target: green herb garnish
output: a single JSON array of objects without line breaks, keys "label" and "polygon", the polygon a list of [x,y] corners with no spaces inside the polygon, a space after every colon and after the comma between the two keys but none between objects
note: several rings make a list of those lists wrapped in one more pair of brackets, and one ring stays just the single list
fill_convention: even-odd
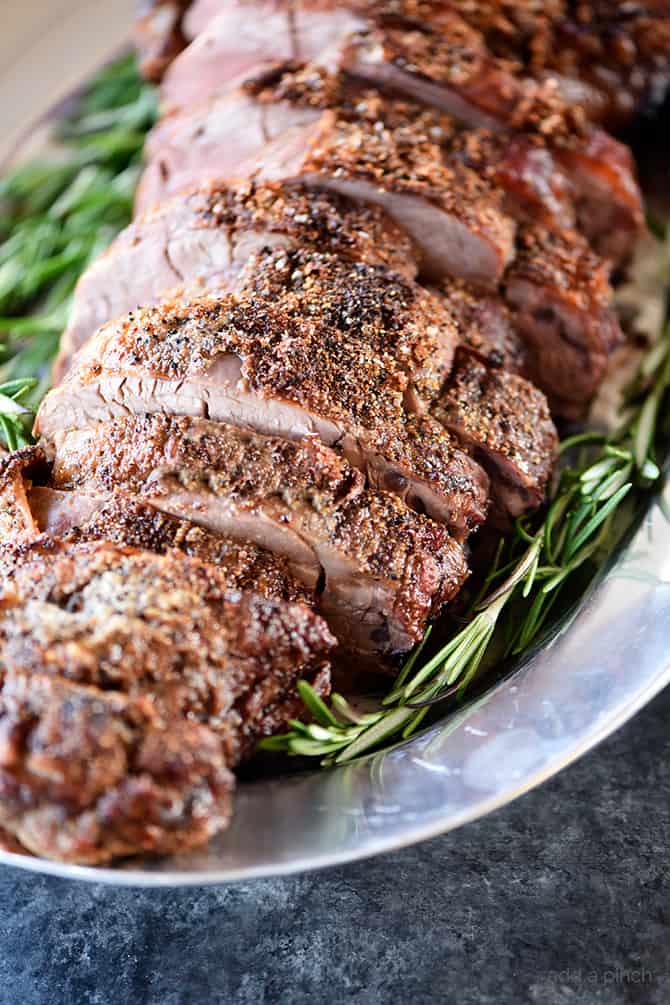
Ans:
[{"label": "green herb garnish", "polygon": [[[75,103],[71,114],[59,123],[55,135],[58,145],[52,159],[22,164],[0,181],[0,380],[10,381],[25,377],[34,378],[28,391],[23,391],[22,404],[34,409],[49,386],[50,369],[62,332],[67,324],[74,287],[83,271],[130,221],[145,135],[155,121],[157,106],[155,90],[140,79],[134,56],[126,56],[102,70]],[[27,426],[23,421],[21,436],[12,415],[0,399],[0,437],[8,447],[26,442]]]},{"label": "green herb garnish", "polygon": [[585,570],[590,579],[625,529],[622,503],[637,491],[650,489],[662,476],[655,456],[660,417],[665,414],[670,386],[670,323],[660,340],[644,358],[636,383],[629,393],[627,418],[621,429],[609,436],[589,432],[563,441],[560,450],[565,455],[580,453],[578,463],[565,467],[543,515],[519,521],[509,539],[502,539],[480,595],[471,605],[469,622],[430,659],[420,662],[429,633],[413,652],[378,710],[359,716],[341,695],[333,694],[328,705],[317,697],[305,681],[299,685],[301,696],[314,722],[291,721],[291,731],[262,741],[261,748],[320,758],[325,765],[343,763],[387,741],[407,738],[417,729],[431,707],[453,695],[460,697],[475,677],[501,657],[523,654],[546,635],[549,618],[577,582],[583,594]]}]

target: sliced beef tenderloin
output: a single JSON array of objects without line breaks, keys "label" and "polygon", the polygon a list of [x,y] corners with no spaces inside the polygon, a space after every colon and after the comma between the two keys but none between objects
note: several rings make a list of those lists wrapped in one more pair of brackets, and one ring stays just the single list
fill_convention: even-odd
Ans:
[{"label": "sliced beef tenderloin", "polygon": [[413,279],[417,268],[410,239],[377,208],[354,205],[332,193],[244,182],[237,185],[213,182],[168,202],[155,211],[137,218],[84,273],[77,284],[69,325],[64,334],[54,370],[55,383],[60,380],[69,367],[73,354],[102,324],[142,305],[153,305],[180,286],[189,294],[211,290],[224,293],[234,290],[239,274],[251,256],[266,248],[312,246],[344,258],[387,265]]},{"label": "sliced beef tenderloin", "polygon": [[496,144],[506,150],[500,168],[491,168],[512,198],[521,197],[524,212],[533,206],[545,214],[545,222],[569,226],[570,205],[575,203],[578,223],[600,253],[618,262],[625,258],[644,229],[642,200],[628,148],[586,121],[584,111],[571,94],[563,94],[556,78],[551,75],[539,80],[531,79],[507,60],[492,56],[481,33],[464,22],[453,10],[430,21],[384,25],[355,39],[341,65],[348,71],[377,86],[388,86],[444,111],[472,127],[513,134],[510,140],[499,139]]},{"label": "sliced beef tenderloin", "polygon": [[378,663],[410,648],[422,637],[427,621],[456,593],[467,573],[462,550],[443,527],[408,509],[398,498],[366,489],[363,476],[333,451],[310,440],[298,443],[263,436],[205,420],[155,416],[113,421],[59,436],[55,446],[54,487],[90,496],[121,492],[175,517],[188,520],[215,533],[242,537],[285,558],[295,576],[318,594],[318,605],[345,650],[369,662],[373,670]]},{"label": "sliced beef tenderloin", "polygon": [[[379,205],[409,234],[422,253],[423,270],[433,276],[451,273],[492,287],[498,282],[512,251],[514,223],[502,209],[502,194],[486,178],[470,169],[461,155],[450,157],[443,151],[454,124],[439,113],[369,94],[349,94],[340,76],[312,66],[296,68],[290,65],[196,109],[164,121],[147,149],[148,165],[137,198],[138,211],[200,181],[208,174],[219,177],[240,175],[266,181],[306,184],[334,191],[361,202]],[[238,140],[239,120],[245,121],[242,143]],[[262,130],[253,128],[256,118],[266,123]]]},{"label": "sliced beef tenderloin", "polygon": [[43,474],[47,464],[43,453],[35,448],[24,448],[18,451],[0,457],[0,544],[12,543],[18,545],[35,539],[40,532],[29,497],[29,491],[31,486],[30,473],[40,467]]},{"label": "sliced beef tenderloin", "polygon": [[202,416],[294,440],[315,436],[327,445],[336,445],[354,464],[363,467],[372,483],[395,493],[444,522],[460,537],[484,518],[487,486],[484,474],[431,419],[413,414],[426,408],[441,379],[427,367],[431,358],[447,371],[450,316],[435,297],[396,277],[380,287],[381,272],[353,264],[349,284],[341,283],[339,300],[318,286],[318,272],[292,277],[293,285],[278,304],[265,301],[259,291],[247,298],[206,299],[145,309],[105,327],[81,350],[76,368],[43,401],[35,427],[48,442],[64,429],[75,429],[129,413],[160,413]]},{"label": "sliced beef tenderloin", "polygon": [[[365,20],[351,6],[315,0],[295,3],[290,0],[231,0],[220,15],[209,22],[195,40],[174,62],[164,78],[160,96],[167,109],[187,107],[206,100],[223,89],[234,80],[286,61],[309,61],[326,54],[354,32],[365,27]],[[202,26],[202,21],[196,23],[194,10],[189,31]]]},{"label": "sliced beef tenderloin", "polygon": [[[4,830],[18,842],[12,850],[57,860],[91,865],[134,854],[182,852],[203,844],[229,824],[234,780],[217,736],[205,726],[183,719],[154,723],[150,703],[39,672],[0,671],[0,817]],[[26,633],[36,627],[27,620]]]},{"label": "sliced beef tenderloin", "polygon": [[489,366],[524,376],[528,369],[528,349],[515,324],[512,312],[500,295],[483,295],[465,284],[454,281],[447,281],[440,286],[439,291],[444,298],[448,308],[452,312],[459,336],[459,343]]},{"label": "sliced beef tenderloin", "polygon": [[0,754],[1,823],[31,851],[54,858],[91,863],[138,852],[170,852],[198,845],[226,826],[230,812],[231,766],[250,751],[258,737],[282,724],[296,709],[295,681],[303,675],[324,692],[328,686],[327,654],[335,642],[322,621],[302,605],[286,605],[249,594],[226,592],[225,579],[211,566],[179,555],[159,556],[97,542],[71,545],[43,537],[27,545],[0,548],[0,566],[5,578],[0,603],[0,722],[4,742]]},{"label": "sliced beef tenderloin", "polygon": [[120,492],[110,496],[63,491],[53,486],[51,464],[39,445],[19,450],[0,463],[0,505],[2,512],[0,523],[0,545],[25,543],[37,540],[43,532],[54,538],[76,541],[100,540],[163,554],[175,550],[214,565],[230,590],[250,590],[265,597],[311,604],[314,596],[292,576],[285,561],[249,541],[213,534],[196,524],[175,518]]},{"label": "sliced beef tenderloin", "polygon": [[597,253],[617,264],[628,259],[636,242],[643,234],[645,226],[643,201],[636,176],[635,164],[630,149],[602,130],[594,129],[578,141],[570,139],[555,148],[555,160],[563,167],[570,181],[576,207],[577,226],[586,236]]},{"label": "sliced beef tenderloin", "polygon": [[577,418],[583,415],[605,371],[609,354],[622,338],[619,324],[613,307],[608,264],[594,254],[576,232],[555,233],[541,228],[527,228],[520,233],[517,243],[517,255],[505,279],[505,298],[512,311],[515,325],[522,334],[529,349],[528,372],[548,396],[554,413],[568,418]]},{"label": "sliced beef tenderloin", "polygon": [[[175,550],[213,565],[224,574],[229,588],[250,591],[266,597],[309,604],[313,603],[313,595],[290,572],[286,561],[249,541],[212,533],[190,521],[172,517],[131,497],[117,493],[112,498],[89,500],[94,506],[88,519],[81,525],[72,525],[77,540],[105,540],[140,548],[161,554]],[[48,517],[57,509],[62,513],[66,510],[63,497],[71,495],[46,488],[33,490],[29,498],[34,507],[35,492],[42,493],[42,503],[48,506],[40,511]]]},{"label": "sliced beef tenderloin", "polygon": [[[551,32],[564,28],[562,16],[533,10],[530,17],[471,4],[410,3],[352,3],[361,26],[353,33],[343,7],[328,10],[320,4],[322,17],[331,19],[331,49],[325,54],[313,49],[308,57],[382,89],[390,89],[448,113],[469,126],[525,136],[504,153],[499,177],[510,186],[510,195],[522,196],[538,209],[552,213],[557,224],[570,227],[570,202],[578,201],[580,224],[600,252],[619,260],[627,255],[643,226],[640,193],[625,148],[588,123],[589,115],[597,114],[599,87],[552,64]],[[231,46],[230,22],[242,19],[242,6],[232,5],[225,16],[209,23],[207,47],[201,38],[174,65],[190,66],[198,100],[206,99],[230,81],[236,62],[223,62],[203,73],[199,68],[209,49]],[[633,42],[633,48],[655,50],[649,64],[667,81],[666,21],[656,18],[660,33],[656,44]],[[299,20],[314,10],[313,2],[273,4],[277,16]],[[246,0],[243,11],[261,24],[264,4]],[[275,62],[289,58],[280,44],[275,46]],[[642,36],[653,39],[653,28],[642,19]],[[507,22],[513,26],[501,45],[501,26]],[[600,24],[602,39],[611,39],[608,24]],[[617,237],[608,232],[607,220],[617,223]],[[553,48],[565,52],[565,38]],[[178,90],[165,86],[178,102]],[[272,49],[272,35],[266,36],[267,49]],[[256,49],[256,63],[265,62]],[[247,74],[254,60],[245,60]],[[610,166],[603,166],[604,148]],[[524,53],[533,53],[526,65]]]},{"label": "sliced beef tenderloin", "polygon": [[[348,108],[344,112],[334,109],[325,112],[312,126],[293,128],[262,150],[256,164],[248,164],[243,170],[259,180],[294,182],[333,190],[354,200],[375,204],[384,209],[410,236],[421,253],[421,271],[432,280],[448,274],[494,289],[512,256],[515,224],[503,209],[503,193],[457,158],[451,158],[443,153],[444,134],[432,113],[402,115],[403,125],[389,125],[380,114],[375,125],[366,114],[351,118]],[[385,102],[374,102],[383,111]]]},{"label": "sliced beef tenderloin", "polygon": [[528,510],[538,507],[544,501],[547,484],[556,458],[558,439],[544,395],[523,378],[488,366],[469,351],[459,350],[454,370],[440,400],[433,410],[436,417],[464,443],[489,474],[494,504],[493,518],[499,521],[517,517]]},{"label": "sliced beef tenderloin", "polygon": [[234,765],[249,752],[255,727],[263,735],[263,707],[257,709],[257,718],[244,721],[237,706],[257,687],[278,702],[286,694],[293,706],[295,682],[302,676],[315,681],[321,690],[328,690],[328,655],[336,643],[322,619],[305,606],[229,590],[225,574],[210,564],[174,552],[163,556],[103,542],[63,542],[44,536],[20,548],[0,548],[0,569],[10,580],[0,596],[0,661],[8,668],[57,674],[81,684],[122,691],[132,697],[150,697],[157,720],[184,715],[217,731],[229,762]]},{"label": "sliced beef tenderloin", "polygon": [[198,105],[186,107],[183,112],[165,116],[154,128],[147,138],[144,154],[147,163],[135,199],[135,213],[145,212],[175,193],[200,184],[208,178],[233,178],[241,174],[240,166],[256,157],[263,147],[293,127],[305,126],[317,120],[327,102],[338,103],[339,87],[337,78],[316,67],[306,75],[302,74],[300,88],[294,87],[284,96],[279,93],[275,82],[283,76],[280,68],[234,85],[211,100]]}]

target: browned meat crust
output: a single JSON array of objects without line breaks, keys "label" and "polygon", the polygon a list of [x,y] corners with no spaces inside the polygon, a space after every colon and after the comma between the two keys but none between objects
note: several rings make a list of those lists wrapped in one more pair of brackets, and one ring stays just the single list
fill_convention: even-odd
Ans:
[{"label": "browned meat crust", "polygon": [[214,566],[225,575],[228,588],[255,592],[265,597],[309,604],[313,603],[313,595],[291,575],[286,561],[249,541],[233,539],[220,534],[215,534],[190,521],[176,518],[134,499],[117,494],[104,502],[94,511],[94,515],[72,534],[75,540],[103,540],[135,547],[162,554],[175,550]]},{"label": "browned meat crust", "polygon": [[228,825],[234,781],[216,736],[204,726],[184,720],[155,724],[148,703],[115,693],[83,686],[38,672],[2,671],[0,695],[0,816],[4,828],[18,840],[14,851],[28,851],[49,858],[92,865],[134,853],[166,853],[182,851],[201,844]]},{"label": "browned meat crust", "polygon": [[321,251],[372,264],[384,264],[413,278],[417,269],[410,240],[378,208],[352,205],[334,194],[301,189],[242,182],[236,185],[209,183],[183,197],[175,198],[155,211],[139,218],[117,237],[108,250],[89,267],[78,282],[70,323],[63,337],[54,372],[57,383],[69,367],[72,355],[102,324],[141,305],[152,305],[178,287],[203,292],[211,288],[224,293],[234,288],[238,275],[250,256],[262,248],[279,246],[290,248],[312,245]]},{"label": "browned meat crust", "polygon": [[459,350],[457,363],[443,395],[435,409],[437,417],[465,442],[490,475],[493,496],[500,513],[514,517],[542,503],[557,451],[558,439],[544,397],[532,384],[518,376],[488,367],[468,351]]},{"label": "browned meat crust", "polygon": [[621,339],[621,331],[613,308],[608,265],[592,253],[576,232],[554,233],[541,228],[528,228],[519,235],[517,256],[506,277],[506,299],[512,308],[516,325],[523,334],[530,349],[529,372],[538,385],[546,392],[556,413],[572,419],[583,415],[604,373],[609,354]]},{"label": "browned meat crust", "polygon": [[251,304],[261,302],[281,308],[289,317],[318,326],[320,332],[339,332],[353,342],[359,340],[379,356],[386,355],[394,359],[407,376],[420,402],[430,401],[436,394],[451,366],[456,339],[451,316],[443,309],[442,302],[431,293],[401,276],[379,267],[347,262],[336,256],[309,249],[294,251],[279,250],[260,254],[250,261],[239,285],[240,292]]},{"label": "browned meat crust", "polygon": [[[343,278],[334,296],[325,281],[331,274],[328,262],[318,256],[296,257],[292,262],[305,268],[277,272],[277,282],[284,284],[284,297],[260,267],[257,290],[245,299],[197,300],[187,305],[167,304],[139,312],[101,330],[82,352],[77,369],[43,401],[36,426],[47,439],[63,430],[135,411],[198,415],[296,439],[317,435],[327,445],[337,445],[355,465],[365,468],[372,483],[398,493],[462,533],[482,519],[486,481],[482,474],[433,423],[413,421],[406,412],[424,408],[424,396],[435,395],[445,374],[455,334],[451,317],[437,298],[402,279],[356,263],[347,268],[331,263]],[[267,277],[268,301],[261,299],[263,274]],[[422,450],[412,441],[421,432]]]},{"label": "browned meat crust", "polygon": [[74,541],[101,540],[163,554],[175,550],[214,565],[225,578],[228,590],[251,590],[266,597],[294,602],[313,603],[313,596],[290,575],[287,562],[246,540],[235,540],[220,534],[213,534],[191,522],[172,517],[121,493],[110,498],[60,492],[51,486],[52,467],[40,447],[28,447],[0,460],[0,545],[25,543],[36,540],[42,533]]},{"label": "browned meat crust", "polygon": [[92,862],[141,851],[167,852],[201,843],[228,823],[232,778],[228,769],[295,707],[294,685],[302,673],[322,690],[328,686],[326,656],[334,641],[322,621],[301,605],[287,605],[248,594],[226,592],[225,577],[209,565],[175,554],[163,556],[101,543],[65,544],[43,537],[25,546],[0,548],[0,569],[5,577],[0,602],[0,660],[3,683],[0,705],[0,793],[0,821],[31,851],[56,858]]},{"label": "browned meat crust", "polygon": [[528,350],[514,324],[512,313],[500,296],[484,295],[461,283],[449,280],[439,288],[452,312],[459,331],[459,343],[465,347],[489,366],[525,376],[528,368]]},{"label": "browned meat crust", "polygon": [[[381,202],[399,224],[411,228],[412,213],[405,210],[405,197],[433,205],[467,245],[473,262],[460,261],[454,251],[439,261],[424,233],[411,233],[423,250],[425,272],[440,275],[446,270],[474,281],[492,286],[499,279],[512,253],[514,224],[503,212],[501,193],[459,159],[444,157],[442,143],[445,137],[437,116],[405,104],[390,107],[380,99],[368,98],[366,102],[355,103],[356,117],[334,109],[324,113],[309,134],[309,140],[292,169],[297,178],[312,178],[353,196],[374,201],[378,192],[389,193]],[[275,158],[280,160],[282,174],[287,166],[270,150],[262,163],[261,176],[273,177]]]},{"label": "browned meat crust", "polygon": [[665,0],[648,3],[623,3],[601,0],[589,3],[582,0],[555,0],[550,4],[535,4],[533,0],[522,4],[496,3],[470,4],[466,0],[458,5],[463,16],[482,31],[492,52],[536,76],[555,74],[564,79],[567,92],[580,93],[587,112],[612,126],[624,125],[648,104],[662,103],[666,94],[670,77],[670,8]]},{"label": "browned meat crust", "polygon": [[59,438],[53,480],[55,487],[91,494],[115,492],[132,493],[158,509],[187,518],[214,531],[244,535],[286,557],[294,574],[319,592],[319,604],[344,647],[376,662],[409,648],[422,636],[427,622],[459,588],[467,572],[462,551],[441,526],[411,512],[396,497],[366,490],[362,476],[332,451],[311,441],[296,443],[256,435],[209,421],[154,416],[116,422]]}]

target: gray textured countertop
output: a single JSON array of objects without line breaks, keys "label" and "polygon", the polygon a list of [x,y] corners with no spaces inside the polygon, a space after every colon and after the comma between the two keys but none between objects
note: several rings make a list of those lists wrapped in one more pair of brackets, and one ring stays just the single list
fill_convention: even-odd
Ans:
[{"label": "gray textured countertop", "polygon": [[0,869],[0,1002],[10,1005],[113,1005],[204,1003],[291,1005],[355,1002],[367,1005],[442,1003],[581,1005],[632,1003],[663,1005],[670,1001],[670,908],[667,877],[670,806],[670,690],[666,692],[617,735],[554,780],[492,816],[455,833],[383,858],[317,874],[227,887],[160,892],[83,886]]}]

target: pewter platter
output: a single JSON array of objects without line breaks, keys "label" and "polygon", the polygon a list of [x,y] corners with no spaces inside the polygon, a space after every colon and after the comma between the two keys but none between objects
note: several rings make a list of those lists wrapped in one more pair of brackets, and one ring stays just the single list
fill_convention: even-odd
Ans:
[{"label": "pewter platter", "polygon": [[[220,883],[324,867],[390,851],[462,826],[518,797],[570,764],[627,720],[670,681],[670,524],[664,515],[670,511],[670,487],[638,516],[627,538],[570,619],[545,646],[518,665],[484,695],[408,741],[340,768],[243,783],[239,785],[231,828],[201,851],[156,860],[131,860],[112,868],[78,867],[0,851],[1,863],[43,873],[114,884],[161,886]],[[26,144],[34,155],[39,128],[29,132]]]}]

